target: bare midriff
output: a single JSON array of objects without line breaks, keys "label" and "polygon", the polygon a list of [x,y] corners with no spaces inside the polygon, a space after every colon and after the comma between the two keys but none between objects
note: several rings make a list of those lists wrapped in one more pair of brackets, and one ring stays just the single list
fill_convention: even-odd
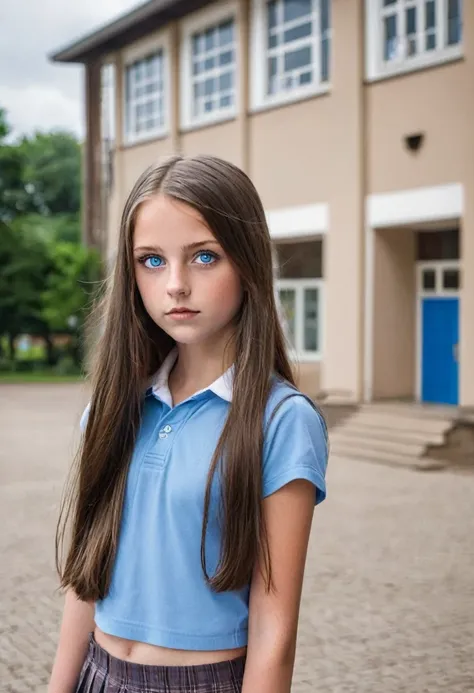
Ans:
[{"label": "bare midriff", "polygon": [[96,626],[94,633],[96,642],[113,657],[132,663],[157,666],[191,666],[205,664],[211,664],[241,657],[246,654],[246,647],[224,650],[205,651],[197,650],[184,650],[168,648],[125,639],[105,633]]}]

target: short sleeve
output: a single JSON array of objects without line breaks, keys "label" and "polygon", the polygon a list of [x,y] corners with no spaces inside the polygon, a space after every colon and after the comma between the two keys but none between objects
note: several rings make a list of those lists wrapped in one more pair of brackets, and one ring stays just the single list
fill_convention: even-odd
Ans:
[{"label": "short sleeve", "polygon": [[326,498],[326,485],[325,480],[328,457],[328,448],[326,427],[321,415],[303,395],[297,394],[286,399],[277,410],[269,425],[264,443],[263,466],[263,497],[267,497],[292,481],[298,479],[305,479],[313,483],[316,489],[315,505],[321,503]]},{"label": "short sleeve", "polygon": [[82,415],[80,421],[80,425],[79,423],[81,433],[84,433],[86,429],[87,424],[90,410],[90,402],[89,402],[86,407]]}]

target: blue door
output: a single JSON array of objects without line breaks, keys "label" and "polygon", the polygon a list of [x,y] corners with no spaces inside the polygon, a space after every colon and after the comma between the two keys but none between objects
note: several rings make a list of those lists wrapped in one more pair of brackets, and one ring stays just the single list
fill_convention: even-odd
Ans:
[{"label": "blue door", "polygon": [[458,360],[457,356],[459,332],[459,298],[437,297],[435,298],[423,298],[422,303],[422,398],[423,402],[455,405],[458,405]]}]

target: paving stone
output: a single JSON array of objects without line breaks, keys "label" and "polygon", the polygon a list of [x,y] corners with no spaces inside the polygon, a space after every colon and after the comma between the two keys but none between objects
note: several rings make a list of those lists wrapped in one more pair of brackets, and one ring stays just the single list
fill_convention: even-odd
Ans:
[{"label": "paving stone", "polygon": [[[474,474],[434,471],[428,474],[357,461],[333,459],[328,473],[328,499],[316,509],[305,580],[292,693],[474,693]],[[62,486],[77,440],[77,426],[87,395],[81,385],[2,385],[0,391],[0,693],[45,693],[56,645],[62,605],[54,569],[54,531]]]}]

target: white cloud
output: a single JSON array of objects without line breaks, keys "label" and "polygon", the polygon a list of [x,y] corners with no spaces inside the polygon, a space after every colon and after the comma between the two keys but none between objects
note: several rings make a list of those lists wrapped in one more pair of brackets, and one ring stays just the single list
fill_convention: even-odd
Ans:
[{"label": "white cloud", "polygon": [[53,64],[48,59],[48,55],[108,22],[140,3],[135,0],[62,0],[60,4],[55,0],[0,0],[2,6],[0,26],[0,106],[7,109],[8,119],[16,134],[56,128],[71,130],[82,136],[84,129],[83,100],[83,70],[82,66]]},{"label": "white cloud", "polygon": [[9,124],[14,126],[14,134],[26,133],[38,130],[64,129],[76,133],[80,138],[84,135],[82,95],[78,93],[77,98],[64,94],[59,88],[45,85],[33,85],[16,89],[12,87],[4,87],[0,86],[0,104],[7,106]]}]

